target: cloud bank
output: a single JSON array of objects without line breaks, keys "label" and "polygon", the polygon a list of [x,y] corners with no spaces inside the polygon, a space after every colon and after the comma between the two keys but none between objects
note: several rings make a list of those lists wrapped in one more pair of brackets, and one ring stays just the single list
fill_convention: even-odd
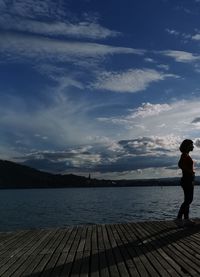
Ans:
[{"label": "cloud bank", "polygon": [[150,69],[129,69],[128,71],[120,73],[118,72],[105,72],[101,73],[96,82],[91,85],[91,88],[99,89],[117,92],[127,92],[132,93],[144,90],[148,87],[151,83],[161,81],[167,78],[172,77],[178,77],[175,75],[162,73],[158,71]]}]

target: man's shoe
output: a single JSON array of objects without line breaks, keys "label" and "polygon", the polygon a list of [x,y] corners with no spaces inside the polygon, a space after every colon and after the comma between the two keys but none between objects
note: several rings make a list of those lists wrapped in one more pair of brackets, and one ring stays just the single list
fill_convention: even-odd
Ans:
[{"label": "man's shoe", "polygon": [[195,222],[189,219],[184,219],[184,226],[194,226],[195,224]]},{"label": "man's shoe", "polygon": [[180,218],[176,218],[174,221],[177,226],[179,227],[183,227],[184,225],[183,220]]}]

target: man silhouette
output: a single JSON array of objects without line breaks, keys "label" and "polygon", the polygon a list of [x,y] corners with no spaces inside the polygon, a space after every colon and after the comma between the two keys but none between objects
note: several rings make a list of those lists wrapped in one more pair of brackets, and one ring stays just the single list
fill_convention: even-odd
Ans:
[{"label": "man silhouette", "polygon": [[[184,195],[184,202],[182,203],[180,208],[176,219],[176,223],[180,226],[185,226],[194,225],[194,222],[189,219],[189,213],[190,205],[193,201],[194,183],[195,174],[193,164],[194,164],[192,159],[189,154],[190,151],[193,151],[194,146],[193,145],[193,141],[189,139],[185,139],[181,144],[179,149],[182,153],[179,161],[178,164],[179,167],[182,171],[181,185],[183,189]],[[184,219],[183,221],[183,217],[184,215]]]}]

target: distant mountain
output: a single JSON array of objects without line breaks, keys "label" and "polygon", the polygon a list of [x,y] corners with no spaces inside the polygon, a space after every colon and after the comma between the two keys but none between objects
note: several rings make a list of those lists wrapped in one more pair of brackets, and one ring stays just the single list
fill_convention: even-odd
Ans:
[{"label": "distant mountain", "polygon": [[0,160],[0,188],[50,188],[74,186],[80,185],[81,186],[87,184],[88,180],[86,177],[77,176],[72,174],[66,175],[53,174],[40,171],[30,167],[13,162],[9,161]]},{"label": "distant mountain", "polygon": [[[33,168],[10,161],[0,160],[0,189],[23,188],[58,188],[81,187],[121,187],[138,186],[136,187],[145,186],[172,186],[179,185],[180,178],[166,178],[154,179],[132,180],[102,180],[92,179],[81,176],[70,174],[65,175],[57,174],[53,174],[37,170]],[[197,177],[197,184],[200,180],[200,177]]]}]

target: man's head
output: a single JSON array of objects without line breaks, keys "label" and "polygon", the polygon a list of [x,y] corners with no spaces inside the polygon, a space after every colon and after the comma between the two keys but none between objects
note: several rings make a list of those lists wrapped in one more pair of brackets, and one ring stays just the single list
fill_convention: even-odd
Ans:
[{"label": "man's head", "polygon": [[180,148],[179,148],[182,153],[188,153],[193,150],[194,147],[193,142],[193,141],[189,139],[186,139],[181,143]]}]

